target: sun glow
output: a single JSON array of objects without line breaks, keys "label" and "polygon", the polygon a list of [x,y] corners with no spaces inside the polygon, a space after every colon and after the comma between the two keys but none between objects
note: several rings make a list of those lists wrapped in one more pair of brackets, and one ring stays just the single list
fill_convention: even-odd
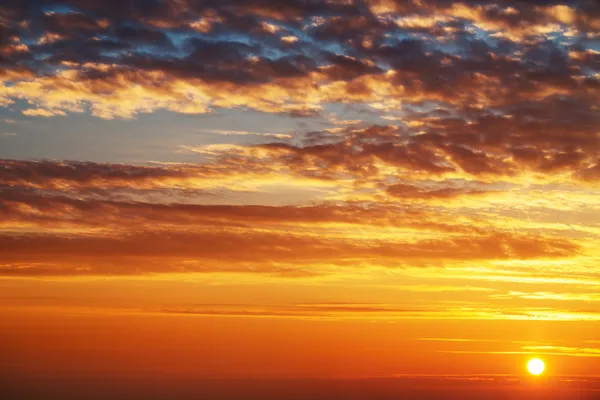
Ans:
[{"label": "sun glow", "polygon": [[533,358],[528,362],[527,367],[528,371],[533,375],[540,375],[544,372],[545,368],[545,364],[544,363],[541,359],[537,358]]}]

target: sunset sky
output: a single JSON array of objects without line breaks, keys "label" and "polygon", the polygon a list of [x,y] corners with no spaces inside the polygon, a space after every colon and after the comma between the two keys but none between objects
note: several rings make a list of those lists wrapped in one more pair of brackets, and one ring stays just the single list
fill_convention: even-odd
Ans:
[{"label": "sunset sky", "polygon": [[0,2],[0,376],[17,379],[79,379],[348,378],[408,376],[500,376],[526,374],[526,360],[535,355],[547,361],[547,376],[600,376],[600,3],[593,0],[485,1],[411,0],[5,0]]}]

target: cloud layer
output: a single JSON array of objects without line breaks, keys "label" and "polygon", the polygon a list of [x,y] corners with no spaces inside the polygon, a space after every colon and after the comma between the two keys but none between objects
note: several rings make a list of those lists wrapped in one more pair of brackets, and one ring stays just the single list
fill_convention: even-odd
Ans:
[{"label": "cloud layer", "polygon": [[291,2],[262,1],[252,5],[238,1],[200,2],[188,1],[160,1],[142,5],[134,1],[122,2],[41,1],[11,2],[1,7],[3,82],[1,95],[5,104],[20,98],[32,104],[25,115],[47,116],[87,110],[102,118],[128,117],[162,108],[184,113],[204,113],[218,107],[246,107],[268,112],[308,115],[318,113],[327,102],[370,103],[390,109],[406,103],[437,102],[451,108],[472,107],[507,110],[525,102],[557,97],[594,105],[598,99],[598,52],[594,45],[600,25],[600,15],[596,1],[539,1],[534,5],[518,1],[498,3],[474,0],[457,3],[442,1],[401,2],[377,0]]},{"label": "cloud layer", "polygon": [[[133,1],[17,0],[0,4],[0,106],[21,114],[9,132],[17,132],[21,122],[88,114],[92,119],[132,119],[158,111],[196,115],[244,111],[267,118],[283,118],[307,129],[281,131],[270,126],[202,126],[203,141],[181,140],[172,151],[187,158],[187,163],[159,163],[143,158],[137,164],[58,160],[0,160],[0,277],[36,279],[108,276],[239,275],[292,281],[358,278],[367,271],[375,275],[406,273],[406,291],[435,293],[456,283],[477,280],[488,285],[470,296],[483,296],[490,309],[507,300],[530,305],[538,315],[560,318],[560,313],[532,304],[537,301],[558,302],[598,301],[589,291],[600,279],[592,267],[600,260],[597,192],[600,179],[600,6],[593,0],[482,1],[306,0]],[[528,290],[506,290],[515,283],[536,286]]]}]

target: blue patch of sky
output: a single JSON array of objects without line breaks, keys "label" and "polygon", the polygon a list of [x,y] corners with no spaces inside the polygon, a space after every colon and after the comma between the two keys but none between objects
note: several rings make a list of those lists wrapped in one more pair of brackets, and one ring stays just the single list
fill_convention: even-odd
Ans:
[{"label": "blue patch of sky", "polygon": [[433,51],[438,51],[442,52],[446,54],[455,55],[465,55],[465,49],[455,42],[448,42],[444,43],[436,41],[426,42],[426,49]]},{"label": "blue patch of sky", "polygon": [[[324,106],[324,115],[332,115],[338,120],[343,121],[354,120],[358,120],[362,121],[366,124],[374,124],[381,123],[382,120],[380,116],[380,112],[370,107],[368,103],[355,103],[351,104],[329,103]],[[327,125],[333,125],[330,121],[326,121]]]},{"label": "blue patch of sky", "polygon": [[[128,51],[128,49],[123,49],[121,50],[106,50],[102,51],[102,55],[110,57],[118,57],[122,55]],[[98,34],[94,36],[96,37],[94,38],[105,41],[118,42],[118,39],[111,35],[107,34]]]},{"label": "blue patch of sky", "polygon": [[[163,58],[182,57],[188,55],[176,47],[168,48],[159,44],[155,45],[149,44],[138,44],[133,51],[138,54],[143,55],[149,55],[155,58]],[[103,52],[104,55],[117,56],[125,54],[131,51],[129,48],[124,50],[119,50],[111,52]]]},{"label": "blue patch of sky", "polygon": [[579,35],[572,36],[564,34],[567,32],[564,30],[560,31],[557,31],[546,34],[546,39],[554,42],[556,46],[561,47],[566,51],[568,47],[580,42],[583,37]]},{"label": "blue patch of sky", "polygon": [[329,64],[321,55],[328,53],[342,56],[351,55],[349,51],[338,43],[330,42],[324,42],[309,40],[302,43],[304,44],[300,52],[306,57],[312,59],[319,64],[322,65]]},{"label": "blue patch of sky", "polygon": [[[303,29],[300,29],[294,26],[291,26],[284,24],[277,25],[285,29],[290,33],[296,36],[302,41],[312,41],[312,39],[310,35],[308,35],[307,31]],[[302,24],[302,26],[306,26],[311,23],[309,19],[305,19]]]},{"label": "blue patch of sky", "polygon": [[409,40],[413,39],[418,38],[415,34],[408,31],[404,31],[399,29],[396,29],[392,31],[385,34],[384,45],[393,45],[397,43],[405,40]]},{"label": "blue patch of sky", "polygon": [[[189,39],[196,38],[212,42],[218,42],[225,41],[244,44],[250,46],[254,46],[258,44],[262,44],[260,52],[252,52],[248,55],[255,55],[275,60],[288,56],[293,52],[281,47],[276,47],[279,43],[274,42],[273,45],[269,45],[269,40],[262,40],[251,35],[233,32],[219,33],[216,34],[212,32],[207,33],[176,30],[164,31],[169,37],[177,49],[175,52],[178,57],[186,57],[190,52],[185,50],[185,44]],[[273,21],[264,21],[282,28],[279,32],[279,36],[293,35],[297,37],[302,45],[300,50],[306,57],[315,58],[316,50],[317,49],[335,54],[344,55],[348,54],[348,49],[339,43],[331,41],[323,41],[315,40],[303,30]],[[280,40],[273,36],[272,40]],[[293,51],[297,52],[298,48]]]},{"label": "blue patch of sky", "polygon": [[455,55],[464,57],[469,56],[469,49],[464,45],[469,41],[481,41],[491,48],[496,48],[498,45],[498,40],[489,34],[490,33],[473,25],[468,25],[462,40],[442,42],[438,41],[432,41],[430,45],[437,50],[447,54]]},{"label": "blue patch of sky", "polygon": [[498,39],[490,35],[490,32],[487,31],[476,26],[477,25],[472,25],[469,25],[469,30],[475,39],[483,40],[487,44],[490,46],[494,47],[498,44]]},{"label": "blue patch of sky", "polygon": [[600,51],[600,36],[599,38],[589,39],[582,41],[582,46],[586,49],[588,49],[596,51]]},{"label": "blue patch of sky", "polygon": [[218,43],[225,42],[241,44],[251,47],[256,45],[257,41],[250,36],[233,32],[214,34],[197,32],[181,31],[164,31],[171,40],[177,49],[178,56],[188,56],[190,52],[186,45],[189,40],[194,39],[200,39],[210,43]]},{"label": "blue patch of sky", "polygon": [[4,119],[16,120],[23,117],[21,114],[21,110],[29,104],[25,101],[21,100],[15,100],[14,102],[4,107],[0,107],[0,123],[3,123]]},{"label": "blue patch of sky", "polygon": [[445,111],[452,112],[454,107],[446,103],[438,101],[423,101],[416,104],[407,104],[404,106],[406,110],[411,112],[426,113],[430,113],[438,109],[444,109]]},{"label": "blue patch of sky", "polygon": [[[439,51],[446,54],[459,55],[465,55],[465,50],[461,45],[455,41],[439,41],[437,37],[428,33],[420,32],[397,30],[387,35],[384,41],[384,45],[393,46],[403,41],[410,40],[421,40],[426,51]],[[477,38],[484,39],[478,35],[473,35],[473,38]],[[490,40],[486,37],[486,41]]]},{"label": "blue patch of sky", "polygon": [[[313,47],[335,54],[341,55],[345,55],[347,51],[346,47],[336,41],[332,40],[324,40],[316,39],[310,34],[313,29],[309,28],[305,31],[303,30],[295,29],[291,30],[293,34],[299,38],[303,43],[306,43]],[[313,21],[307,20],[306,24],[310,25]]]},{"label": "blue patch of sky", "polygon": [[59,4],[45,4],[41,6],[41,10],[44,12],[66,13],[69,13],[78,11],[78,10],[74,8],[67,5]]},{"label": "blue patch of sky", "polygon": [[[136,53],[150,55],[159,58],[183,58],[189,56],[193,49],[187,47],[186,42],[191,39],[197,38],[209,42],[218,43],[224,41],[243,44],[251,46],[254,44],[247,36],[231,33],[224,35],[214,35],[210,36],[205,34],[193,32],[169,31],[163,30],[173,45],[172,49],[167,47],[149,44],[140,44],[136,45],[134,50]],[[102,54],[109,56],[119,56],[132,50],[127,49],[125,50],[106,51]],[[96,35],[100,39],[112,39],[111,35]]]},{"label": "blue patch of sky", "polygon": [[[170,162],[203,162],[199,155],[181,151],[181,146],[199,146],[216,143],[225,144],[246,144],[272,142],[278,139],[253,135],[222,135],[213,131],[243,131],[261,133],[281,133],[293,135],[321,129],[326,125],[325,117],[312,117],[300,118],[282,114],[273,114],[241,109],[217,109],[208,114],[190,115],[158,110],[150,114],[141,114],[132,119],[105,120],[92,116],[89,112],[77,113],[48,118],[40,117],[28,117],[21,114],[21,109],[28,108],[26,102],[19,101],[7,108],[0,108],[0,128],[5,125],[4,131],[17,133],[10,141],[6,140],[0,145],[0,158],[25,159],[39,159],[43,158],[81,160],[100,162],[120,162],[143,163],[151,161]],[[6,124],[3,119],[17,120],[15,124]]]},{"label": "blue patch of sky", "polygon": [[289,54],[279,49],[270,47],[265,47],[260,54],[262,56],[271,60],[277,60],[283,58]]},{"label": "blue patch of sky", "polygon": [[[324,50],[337,55],[346,55],[347,53],[347,49],[339,43],[335,42],[323,42],[319,47]],[[320,42],[315,42],[316,45]]]},{"label": "blue patch of sky", "polygon": [[[168,31],[164,31],[164,32],[173,44],[175,48],[172,54],[177,57],[183,57],[189,54],[186,52],[185,47],[186,41],[195,36],[196,35],[190,35],[189,32]],[[196,36],[200,37],[201,35]]]}]

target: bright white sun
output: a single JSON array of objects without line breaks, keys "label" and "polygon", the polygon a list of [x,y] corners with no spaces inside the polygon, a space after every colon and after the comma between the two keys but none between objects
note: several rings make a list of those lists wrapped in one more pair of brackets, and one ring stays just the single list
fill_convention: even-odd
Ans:
[{"label": "bright white sun", "polygon": [[545,364],[544,363],[541,359],[537,358],[530,359],[527,365],[527,368],[530,373],[534,375],[540,375],[544,372],[545,368]]}]

